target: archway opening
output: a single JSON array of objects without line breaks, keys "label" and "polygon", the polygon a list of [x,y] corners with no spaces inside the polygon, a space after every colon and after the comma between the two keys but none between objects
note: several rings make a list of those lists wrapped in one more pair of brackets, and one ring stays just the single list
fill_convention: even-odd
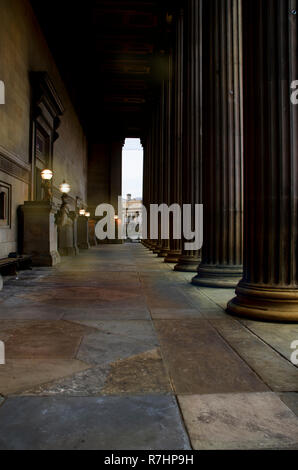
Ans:
[{"label": "archway opening", "polygon": [[122,218],[125,222],[127,241],[132,242],[139,241],[141,237],[142,211],[143,178],[143,165],[144,151],[140,139],[136,138],[126,138],[124,148],[123,146],[122,161],[122,187],[123,209],[124,213]]}]

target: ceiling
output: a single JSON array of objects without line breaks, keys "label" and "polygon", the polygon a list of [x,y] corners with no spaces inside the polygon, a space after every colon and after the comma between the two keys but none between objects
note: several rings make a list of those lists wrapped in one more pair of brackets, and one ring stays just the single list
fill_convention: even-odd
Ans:
[{"label": "ceiling", "polygon": [[174,7],[175,1],[161,0],[157,1],[149,0],[130,1],[126,0],[87,0],[78,2],[66,0],[31,0],[31,2],[85,130],[91,140],[114,137],[140,137],[145,133],[152,105],[158,96],[161,83],[165,75],[168,44],[171,33],[171,26],[167,13]]}]

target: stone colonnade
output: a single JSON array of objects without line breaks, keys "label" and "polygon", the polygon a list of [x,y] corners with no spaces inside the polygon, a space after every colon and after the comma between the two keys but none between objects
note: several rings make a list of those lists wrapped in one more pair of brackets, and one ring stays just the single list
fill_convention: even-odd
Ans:
[{"label": "stone colonnade", "polygon": [[280,321],[298,321],[298,243],[298,148],[297,144],[298,108],[291,100],[291,83],[298,79],[297,62],[297,0],[186,0],[184,9],[177,8],[173,13],[172,40],[165,60],[169,61],[166,75],[160,88],[160,94],[153,108],[145,147],[144,200],[147,207],[151,204],[204,204],[204,239],[202,251],[185,251],[185,240],[174,240],[174,221],[170,219],[170,240],[159,239],[143,241],[145,245],[168,262],[175,262],[175,270],[197,272],[192,284],[211,287],[236,287],[236,296],[228,305],[228,312],[241,316]]}]

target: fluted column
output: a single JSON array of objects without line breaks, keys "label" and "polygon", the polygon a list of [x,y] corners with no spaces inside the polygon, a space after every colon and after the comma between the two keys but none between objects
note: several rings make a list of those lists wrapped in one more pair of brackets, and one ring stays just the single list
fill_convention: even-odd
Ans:
[{"label": "fluted column", "polygon": [[201,286],[236,287],[242,276],[243,270],[243,126],[242,103],[243,94],[242,79],[242,0],[203,0],[203,87],[204,91],[203,100],[203,192],[204,214],[204,242],[202,252],[202,262],[199,267],[197,276],[193,279],[193,283]]},{"label": "fluted column", "polygon": [[[164,118],[163,129],[164,135],[163,150],[164,154],[163,163],[163,198],[162,203],[169,206],[171,199],[171,187],[173,183],[171,179],[171,172],[172,160],[171,156],[173,143],[172,140],[172,109],[173,105],[172,100],[172,90],[173,58],[171,50],[167,62],[167,78],[164,87],[165,96],[164,105]],[[162,249],[158,256],[166,258],[170,250],[170,238],[162,240]]]},{"label": "fluted column", "polygon": [[[183,10],[181,9],[177,15],[176,24],[176,38],[174,51],[172,99],[173,107],[171,114],[173,117],[172,129],[173,135],[171,140],[172,144],[171,149],[171,165],[170,172],[171,176],[170,199],[171,204],[177,204],[181,205],[182,197],[182,140],[183,118],[183,32],[183,22],[184,24]],[[170,250],[164,261],[168,263],[177,263],[182,253],[181,248],[181,240],[177,240],[173,239],[173,234],[174,230],[173,223],[173,219],[171,219],[170,226]]]},{"label": "fluted column", "polygon": [[[164,79],[161,88],[161,92],[159,106],[159,114],[157,133],[157,163],[156,172],[157,192],[157,204],[160,205],[164,202],[165,180],[165,122],[166,110],[165,106],[166,100],[166,82]],[[154,253],[161,256],[163,255],[163,241],[161,237],[161,225],[159,221],[158,234],[158,239],[157,244],[154,250]]]},{"label": "fluted column", "polygon": [[[184,49],[185,53],[184,68],[185,72],[184,87],[183,136],[182,177],[182,204],[192,204],[194,213],[195,204],[202,203],[201,182],[202,175],[201,170],[201,63],[201,48],[202,44],[201,37],[201,0],[187,0],[185,3],[185,26]],[[195,272],[200,261],[199,255],[199,251],[189,251],[185,250],[185,244],[188,240],[182,239],[182,254],[174,270],[181,271]]]},{"label": "fluted column", "polygon": [[298,321],[298,276],[297,267],[298,257],[297,246],[298,224],[298,107],[290,102],[291,82],[298,79],[297,60],[297,0],[243,0],[244,54],[244,124],[245,198],[244,277],[236,289],[237,296],[228,306],[229,312],[243,316],[279,321]]},{"label": "fluted column", "polygon": [[[153,138],[152,159],[152,165],[151,198],[151,204],[159,204],[160,194],[160,138],[161,135],[160,130],[160,124],[161,120],[160,111],[160,101],[158,100],[155,107],[152,126],[154,139]],[[153,253],[158,254],[160,249],[159,243],[159,239],[155,240],[151,240],[151,249]]]}]

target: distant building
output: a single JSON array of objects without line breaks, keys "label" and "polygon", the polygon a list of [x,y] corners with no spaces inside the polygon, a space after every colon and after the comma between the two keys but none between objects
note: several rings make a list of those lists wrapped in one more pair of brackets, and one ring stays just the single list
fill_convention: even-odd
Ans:
[{"label": "distant building", "polygon": [[127,194],[126,199],[123,199],[123,218],[125,226],[125,232],[128,239],[133,240],[140,240],[141,236],[142,218],[142,198],[132,198],[132,194]]}]

